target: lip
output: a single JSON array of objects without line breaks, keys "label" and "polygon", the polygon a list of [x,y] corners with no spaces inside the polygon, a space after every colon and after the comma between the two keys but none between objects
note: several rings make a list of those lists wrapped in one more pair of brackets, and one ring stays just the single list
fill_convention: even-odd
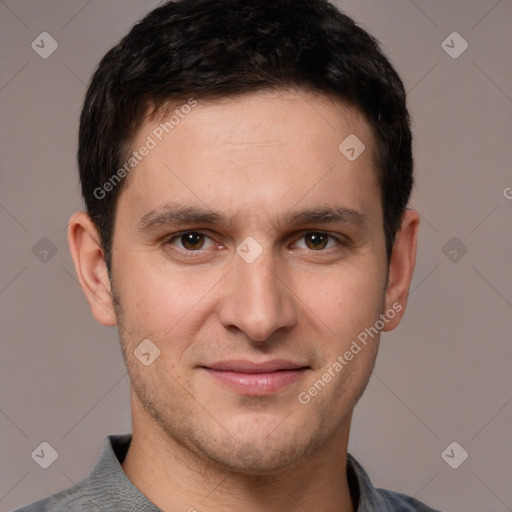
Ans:
[{"label": "lip", "polygon": [[257,363],[245,360],[232,360],[228,361],[223,361],[201,367],[207,374],[221,384],[240,394],[251,396],[259,396],[275,394],[290,385],[296,382],[302,378],[304,374],[311,367],[289,360],[273,360]]}]

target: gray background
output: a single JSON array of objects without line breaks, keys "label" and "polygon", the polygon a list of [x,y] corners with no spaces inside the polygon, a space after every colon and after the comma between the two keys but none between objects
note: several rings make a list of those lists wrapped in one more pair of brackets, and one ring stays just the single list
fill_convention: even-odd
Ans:
[{"label": "gray background", "polygon": [[[412,203],[422,216],[417,267],[405,321],[396,331],[383,335],[377,365],[364,397],[356,409],[349,448],[368,471],[375,485],[411,494],[443,511],[512,511],[512,268],[512,129],[512,4],[510,0],[387,1],[351,0],[336,3],[379,39],[408,88],[414,132],[417,184]],[[156,1],[128,0],[6,0],[0,2],[0,139],[2,258],[0,289],[2,332],[0,355],[0,509],[5,512],[64,488],[84,477],[98,458],[105,435],[130,431],[128,383],[115,330],[95,324],[76,279],[66,240],[66,226],[69,216],[81,207],[75,158],[78,118],[86,84],[99,59]],[[58,459],[45,471],[36,464],[30,454],[45,440],[58,451]],[[440,455],[455,440],[470,454],[461,466],[453,470]],[[60,45],[48,59],[42,59],[30,46],[46,30]],[[455,30],[467,41],[469,48],[454,60],[441,44]],[[452,461],[460,460],[460,448],[449,453]],[[461,44],[447,40],[456,51]]]}]

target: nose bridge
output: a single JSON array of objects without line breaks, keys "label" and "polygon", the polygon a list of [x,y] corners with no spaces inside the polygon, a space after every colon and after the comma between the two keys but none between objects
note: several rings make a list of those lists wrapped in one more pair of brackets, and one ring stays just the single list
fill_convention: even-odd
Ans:
[{"label": "nose bridge", "polygon": [[254,341],[264,342],[279,328],[291,326],[295,321],[295,311],[292,294],[289,289],[282,281],[285,277],[281,272],[279,276],[279,263],[276,259],[271,248],[264,248],[255,244],[253,240],[246,240],[238,246],[233,271],[229,273],[230,283],[222,300],[220,311],[220,320],[225,327],[234,326],[241,330]]}]

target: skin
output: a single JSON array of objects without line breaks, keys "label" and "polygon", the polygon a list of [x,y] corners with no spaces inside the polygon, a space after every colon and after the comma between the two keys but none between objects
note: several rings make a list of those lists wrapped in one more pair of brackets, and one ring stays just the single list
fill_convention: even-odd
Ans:
[{"label": "skin", "polygon": [[[297,396],[311,387],[364,330],[397,302],[403,309],[385,324],[384,331],[393,330],[403,317],[415,262],[419,217],[413,210],[406,210],[388,267],[385,249],[382,208],[374,166],[373,143],[367,122],[357,110],[339,101],[303,91],[285,90],[276,92],[261,92],[232,99],[202,101],[134,169],[117,205],[113,244],[112,285],[108,277],[97,231],[85,212],[77,212],[70,220],[68,239],[78,277],[96,320],[106,326],[118,325],[122,348],[131,381],[133,440],[122,466],[127,476],[154,503],[164,511],[354,511],[345,470],[351,414],[369,379],[379,347],[377,335],[307,404],[300,403]],[[289,359],[308,367],[294,383],[268,396],[246,396],[216,381],[202,366],[229,359],[252,360]],[[136,228],[143,217],[171,202],[220,211],[230,220],[227,226],[194,223],[158,225],[144,232]],[[354,209],[364,217],[362,222],[291,224],[285,220],[288,212],[330,206]],[[367,148],[353,163],[337,150],[340,143],[353,132]],[[134,356],[134,349],[146,338],[160,349],[160,355],[147,367]],[[248,236],[257,241],[263,253],[249,264],[235,250]],[[161,121],[147,119],[132,146],[138,149]],[[184,229],[204,233],[190,243],[179,237],[168,240]],[[315,245],[307,233],[332,234]]]}]

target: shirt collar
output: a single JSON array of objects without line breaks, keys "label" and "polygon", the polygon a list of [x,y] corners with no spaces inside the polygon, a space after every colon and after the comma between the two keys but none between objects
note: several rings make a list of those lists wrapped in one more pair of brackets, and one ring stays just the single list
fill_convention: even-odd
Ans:
[{"label": "shirt collar", "polygon": [[[134,485],[125,474],[121,466],[131,442],[132,434],[124,434],[122,435],[110,435],[106,437],[101,455],[97,463],[91,472],[88,478],[92,487],[101,490],[108,490],[109,501],[114,502],[120,506],[125,506],[124,510],[139,510],[143,512],[161,512],[159,508],[147,499]],[[356,504],[355,512],[369,512],[377,510],[381,512],[393,512],[372,484],[368,474],[351,454],[347,452],[347,476],[352,499]],[[105,510],[110,510],[107,503]]]},{"label": "shirt collar", "polygon": [[116,509],[128,511],[134,510],[145,512],[162,512],[159,508],[147,499],[134,485],[125,474],[121,466],[131,442],[132,434],[124,434],[122,435],[110,435],[106,437],[101,455],[98,461],[91,472],[88,478],[91,488],[98,491],[98,495],[105,494],[108,498],[104,505],[97,508],[98,512],[104,512],[111,511],[112,503],[115,503]]}]

